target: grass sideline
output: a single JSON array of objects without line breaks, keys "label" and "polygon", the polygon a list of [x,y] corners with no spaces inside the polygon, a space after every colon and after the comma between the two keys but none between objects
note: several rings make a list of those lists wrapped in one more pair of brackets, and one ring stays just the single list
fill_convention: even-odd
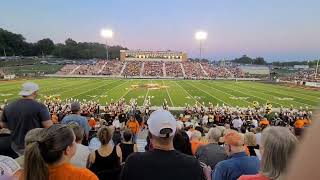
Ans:
[{"label": "grass sideline", "polygon": [[242,81],[229,81],[217,80],[213,81],[203,80],[163,80],[115,79],[93,78],[47,78],[43,79],[4,81],[0,81],[0,104],[2,104],[6,98],[9,102],[19,97],[18,93],[23,82],[32,81],[40,85],[39,97],[42,101],[45,96],[59,96],[62,100],[66,98],[75,98],[81,100],[95,100],[104,105],[112,99],[115,101],[123,97],[128,101],[132,98],[136,98],[139,106],[143,104],[144,100],[148,97],[150,97],[152,105],[157,106],[161,106],[165,98],[170,107],[184,107],[188,104],[193,105],[197,102],[208,106],[209,103],[222,105],[223,104],[235,107],[245,107],[252,106],[253,101],[258,101],[260,105],[264,105],[269,101],[275,107],[289,107],[292,105],[296,108],[305,108],[307,105],[310,109],[317,106],[320,99],[320,91],[302,89],[298,88],[282,86],[275,84],[268,84],[260,82]]}]

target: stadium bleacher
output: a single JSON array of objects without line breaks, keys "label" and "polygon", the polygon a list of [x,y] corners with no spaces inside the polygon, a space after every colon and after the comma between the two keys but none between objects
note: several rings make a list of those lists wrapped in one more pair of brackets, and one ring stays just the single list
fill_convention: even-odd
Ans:
[{"label": "stadium bleacher", "polygon": [[237,66],[220,66],[211,64],[207,62],[199,62],[185,61],[181,62],[177,61],[121,61],[111,60],[113,61],[100,60],[95,64],[73,65],[66,65],[59,71],[55,74],[62,75],[90,75],[113,76],[125,76],[148,77],[156,77],[179,78],[238,78],[245,77],[245,73]]}]

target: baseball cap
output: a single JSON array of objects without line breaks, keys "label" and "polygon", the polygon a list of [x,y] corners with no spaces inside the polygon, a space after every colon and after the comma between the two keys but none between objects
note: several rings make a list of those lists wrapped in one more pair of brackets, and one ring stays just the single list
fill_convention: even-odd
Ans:
[{"label": "baseball cap", "polygon": [[225,135],[223,139],[224,139],[225,144],[228,144],[234,146],[242,146],[244,142],[244,140],[243,136],[239,135],[241,134],[235,131],[231,131],[229,132]]},{"label": "baseball cap", "polygon": [[150,133],[155,136],[160,137],[167,137],[172,136],[175,134],[177,125],[176,120],[170,112],[166,110],[160,109],[151,113],[151,114],[147,122],[149,129]]},{"label": "baseball cap", "polygon": [[2,176],[6,176],[8,177],[12,176],[20,170],[21,168],[17,162],[13,159],[11,157],[0,155],[0,179],[2,179]]},{"label": "baseball cap", "polygon": [[79,111],[80,109],[80,103],[78,102],[73,102],[71,105],[71,111]]},{"label": "baseball cap", "polygon": [[27,82],[22,85],[22,89],[19,93],[19,95],[24,96],[28,96],[30,95],[36,91],[37,91],[39,90],[39,86],[35,83],[31,82]]}]

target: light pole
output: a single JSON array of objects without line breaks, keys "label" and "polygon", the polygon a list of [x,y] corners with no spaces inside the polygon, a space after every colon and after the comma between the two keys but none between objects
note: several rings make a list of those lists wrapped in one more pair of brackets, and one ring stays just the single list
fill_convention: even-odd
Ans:
[{"label": "light pole", "polygon": [[207,39],[207,32],[201,31],[199,31],[195,33],[195,39],[199,41],[200,45],[200,60],[202,57],[202,41],[206,39]]},{"label": "light pole", "polygon": [[317,76],[319,64],[320,59],[318,59],[315,71],[315,79],[317,79]]},{"label": "light pole", "polygon": [[109,60],[109,52],[108,52],[109,50],[107,42],[107,39],[109,39],[113,37],[113,31],[110,29],[102,29],[100,33],[103,38],[105,38],[106,47],[107,53],[107,60]]}]

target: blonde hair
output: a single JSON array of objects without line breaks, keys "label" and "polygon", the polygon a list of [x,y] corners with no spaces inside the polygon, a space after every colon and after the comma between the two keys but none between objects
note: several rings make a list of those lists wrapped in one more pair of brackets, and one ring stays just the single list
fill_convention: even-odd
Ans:
[{"label": "blonde hair", "polygon": [[260,170],[263,175],[271,179],[278,179],[285,172],[288,162],[296,147],[297,143],[297,138],[292,134],[288,128],[282,127],[267,127],[262,133],[262,143],[263,153],[261,161],[261,165]]},{"label": "blonde hair", "polygon": [[254,133],[252,132],[248,132],[244,134],[244,141],[245,145],[250,146],[255,146],[257,145],[256,141],[256,137]]}]

